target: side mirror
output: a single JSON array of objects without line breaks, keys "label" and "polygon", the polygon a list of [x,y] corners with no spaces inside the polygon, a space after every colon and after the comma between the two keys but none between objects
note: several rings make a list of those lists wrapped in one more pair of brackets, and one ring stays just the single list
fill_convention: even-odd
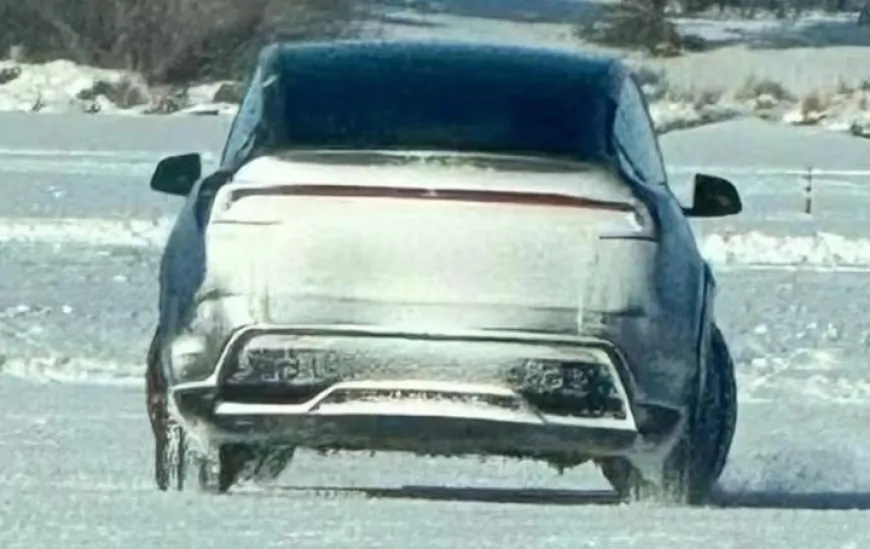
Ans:
[{"label": "side mirror", "polygon": [[157,165],[151,179],[150,186],[153,190],[167,194],[181,196],[187,196],[201,176],[202,172],[202,163],[200,155],[196,153],[191,153],[163,158]]},{"label": "side mirror", "polygon": [[696,174],[694,184],[694,197],[692,207],[683,209],[685,215],[692,218],[713,217],[720,217],[737,214],[742,211],[742,202],[736,187],[726,179],[706,174]]}]

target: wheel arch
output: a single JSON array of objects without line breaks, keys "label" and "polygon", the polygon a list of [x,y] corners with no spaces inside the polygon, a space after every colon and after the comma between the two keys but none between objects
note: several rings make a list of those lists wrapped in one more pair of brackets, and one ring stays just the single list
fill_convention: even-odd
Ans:
[{"label": "wheel arch", "polygon": [[713,331],[715,324],[715,318],[716,282],[709,264],[704,262],[703,266],[701,296],[698,319],[697,355],[698,359],[698,382],[695,388],[696,396],[703,394],[708,378],[708,372],[712,358],[711,348]]}]

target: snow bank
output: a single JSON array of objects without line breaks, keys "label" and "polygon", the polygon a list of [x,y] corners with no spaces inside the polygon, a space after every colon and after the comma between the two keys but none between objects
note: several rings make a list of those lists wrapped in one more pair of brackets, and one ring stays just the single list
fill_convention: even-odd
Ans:
[{"label": "snow bank", "polygon": [[76,110],[83,112],[95,112],[108,109],[114,111],[114,104],[105,96],[109,89],[116,89],[122,86],[124,81],[132,82],[133,77],[122,72],[80,66],[70,61],[58,60],[42,64],[18,64],[7,62],[0,63],[0,110],[33,111],[52,112]]},{"label": "snow bank", "polygon": [[712,263],[723,266],[812,268],[825,269],[870,269],[870,238],[849,238],[839,235],[820,232],[812,236],[772,236],[753,231],[751,232],[729,235],[711,234],[703,238],[700,244],[703,253]]},{"label": "snow bank", "polygon": [[855,86],[842,83],[834,90],[813,92],[797,101],[787,113],[782,117],[782,121],[794,125],[818,126],[830,130],[849,133],[858,137],[870,138],[870,80],[866,80]]},{"label": "snow bank", "polygon": [[701,104],[684,101],[669,100],[665,99],[650,103],[649,109],[651,117],[658,133],[662,134],[677,130],[682,130],[729,120],[741,116],[742,111],[732,106],[721,104]]},{"label": "snow bank", "polygon": [[9,61],[0,61],[0,111],[112,113],[110,114],[167,114],[171,113],[194,114],[234,114],[239,93],[237,83],[220,82],[194,86],[185,89],[149,88],[141,77],[134,73],[83,66],[67,60],[57,60],[42,64],[17,63]]}]

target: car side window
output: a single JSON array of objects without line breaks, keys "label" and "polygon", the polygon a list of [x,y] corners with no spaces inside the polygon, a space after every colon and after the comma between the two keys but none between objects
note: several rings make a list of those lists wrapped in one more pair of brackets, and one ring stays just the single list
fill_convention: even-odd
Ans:
[{"label": "car side window", "polygon": [[253,133],[261,115],[262,101],[261,70],[258,68],[253,75],[240,105],[229,132],[220,163],[222,167],[234,166],[240,162],[252,133]]},{"label": "car side window", "polygon": [[645,99],[633,78],[627,78],[621,87],[620,95],[614,120],[613,136],[620,154],[630,165],[631,169],[647,183],[651,185],[666,185],[667,179],[654,127],[647,111]]}]

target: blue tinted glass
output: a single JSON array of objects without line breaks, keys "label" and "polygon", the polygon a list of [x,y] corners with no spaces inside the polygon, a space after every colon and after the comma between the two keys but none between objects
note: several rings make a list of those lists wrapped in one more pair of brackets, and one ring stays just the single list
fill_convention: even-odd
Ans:
[{"label": "blue tinted glass", "polygon": [[281,77],[281,101],[283,105],[282,136],[272,145],[290,148],[395,149],[441,150],[553,156],[589,160],[602,158],[613,110],[602,77],[569,70],[561,66],[537,65],[529,60],[475,58],[471,56],[435,56],[402,57],[392,53],[388,55],[370,55],[306,57],[289,59]]},{"label": "blue tinted glass", "polygon": [[626,80],[620,95],[620,99],[614,122],[613,134],[615,139],[621,146],[633,169],[637,171],[637,175],[647,183],[654,185],[666,185],[666,176],[657,142],[657,135],[646,110],[646,106],[641,92],[633,80]]}]

